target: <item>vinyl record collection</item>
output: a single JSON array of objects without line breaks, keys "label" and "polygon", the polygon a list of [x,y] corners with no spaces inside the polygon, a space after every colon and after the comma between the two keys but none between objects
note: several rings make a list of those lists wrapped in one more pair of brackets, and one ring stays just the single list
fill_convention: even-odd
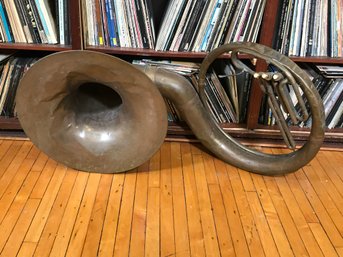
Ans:
[{"label": "vinyl record collection", "polygon": [[[232,123],[245,122],[247,104],[251,83],[251,78],[249,74],[237,70],[227,61],[219,61],[208,73],[206,78],[205,93],[209,109],[214,119],[219,123]],[[197,82],[200,65],[196,63],[163,61],[155,61],[144,59],[140,60],[134,61],[135,64],[142,65],[149,65],[161,67],[178,73],[187,78],[198,92]],[[182,118],[173,104],[167,99],[165,98],[168,111],[168,117],[170,122],[177,122],[182,121]]]},{"label": "vinyl record collection", "polygon": [[[335,128],[343,128],[343,66],[310,65],[303,63],[302,68],[307,72],[318,91],[323,101],[326,127],[330,129]],[[267,125],[275,125],[276,123],[275,118],[273,117],[271,109],[267,105],[265,100],[263,106],[262,104],[260,115],[260,123]],[[311,127],[311,116],[305,122],[301,122],[298,124],[292,124],[289,117],[285,113],[285,119],[289,121],[289,125],[295,125],[307,128]],[[289,91],[293,103],[297,108],[297,98],[295,95],[294,91],[290,86]],[[306,104],[306,100],[304,97],[304,101]]]},{"label": "vinyl record collection", "polygon": [[258,34],[266,2],[266,0],[232,0],[234,1],[222,0],[209,1],[203,0],[193,0],[189,1],[185,0],[174,0],[170,1],[158,35],[155,49],[166,51],[209,51],[225,43],[240,41],[246,41],[255,42]]},{"label": "vinyl record collection", "polygon": [[0,0],[0,42],[6,42],[44,44],[57,44],[57,43],[65,45],[70,44],[70,34],[68,10],[68,0],[58,0],[54,1],[46,0]]},{"label": "vinyl record collection", "polygon": [[12,117],[16,116],[15,105],[15,96],[18,85],[21,78],[27,69],[34,64],[37,60],[37,58],[22,57],[18,57],[12,56],[5,60],[1,64],[0,89],[0,108],[1,116]]},{"label": "vinyl record collection", "polygon": [[155,40],[155,29],[152,11],[151,0],[123,1],[99,0],[86,0],[82,2],[84,24],[87,43],[88,45],[103,46],[115,46],[139,48],[153,48]]},{"label": "vinyl record collection", "polygon": [[277,31],[274,36],[274,48],[284,54],[291,56],[320,56],[343,57],[343,0],[281,0],[279,5]]},{"label": "vinyl record collection", "polygon": [[[251,83],[250,75],[235,69],[228,61],[220,61],[220,65],[218,63],[208,72],[205,91],[209,108],[214,118],[218,123],[245,122],[246,109]],[[21,57],[11,56],[4,56],[1,66],[0,87],[0,106],[1,116],[12,117],[16,117],[15,106],[15,96],[18,85],[21,78],[27,69],[36,62],[38,58]],[[145,59],[132,62],[138,65],[148,65],[157,66],[179,73],[188,79],[193,86],[197,89],[197,82],[200,64],[187,62],[155,61]],[[167,99],[165,99],[168,112],[168,118],[170,122],[178,122],[182,120],[175,106]]]},{"label": "vinyl record collection", "polygon": [[266,0],[188,0],[170,0],[165,11],[159,10],[163,14],[161,24],[155,24],[150,0],[124,1],[96,0],[87,0],[82,2],[84,11],[84,26],[86,33],[87,45],[104,46],[113,46],[141,48],[147,48],[166,51],[209,51],[225,43],[237,41],[256,41],[264,10],[266,4]]}]

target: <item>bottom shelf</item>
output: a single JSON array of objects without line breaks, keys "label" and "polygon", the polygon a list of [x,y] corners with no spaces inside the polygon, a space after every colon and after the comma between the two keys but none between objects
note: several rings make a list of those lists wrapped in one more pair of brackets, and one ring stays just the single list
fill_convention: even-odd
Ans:
[{"label": "bottom shelf", "polygon": [[18,119],[19,118],[9,118],[2,116],[0,116],[0,130],[22,130],[22,128]]}]

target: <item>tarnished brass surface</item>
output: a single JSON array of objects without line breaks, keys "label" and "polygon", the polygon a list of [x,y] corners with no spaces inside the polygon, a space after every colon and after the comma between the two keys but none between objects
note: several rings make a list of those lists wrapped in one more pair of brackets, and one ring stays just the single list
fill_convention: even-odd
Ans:
[{"label": "tarnished brass surface", "polygon": [[36,146],[57,161],[73,168],[86,171],[112,173],[133,169],[147,160],[158,150],[165,137],[167,129],[167,119],[164,101],[156,87],[147,76],[126,62],[108,55],[87,51],[72,51],[54,54],[40,60],[26,73],[20,83],[16,97],[18,117],[25,132]]},{"label": "tarnished brass surface", "polygon": [[[307,75],[290,59],[267,47],[251,43],[234,43],[220,47],[209,54],[202,64],[199,81],[200,97],[188,80],[178,74],[155,67],[136,67],[114,57],[90,51],[70,51],[51,55],[37,62],[25,75],[20,84],[17,95],[17,108],[19,119],[23,128],[34,144],[54,159],[68,166],[87,171],[114,173],[132,169],[150,158],[160,146],[166,134],[167,124],[166,110],[161,94],[172,101],[200,141],[219,158],[242,169],[266,175],[275,175],[295,171],[309,162],[319,150],[324,137],[324,113],[321,99]],[[204,98],[204,80],[207,69],[216,58],[226,52],[231,52],[234,65],[250,73],[260,81],[261,89],[268,94],[270,104],[278,118],[278,122],[286,143],[293,150],[290,154],[276,155],[266,154],[247,148],[225,133],[209,114]],[[306,96],[313,120],[309,140],[299,149],[295,149],[295,144],[289,129],[279,114],[280,110],[278,99],[294,121],[306,119],[308,115],[304,105],[300,114],[296,112],[284,88],[286,84],[302,90]],[[246,53],[265,60],[278,68],[278,73],[271,74],[266,72],[255,73],[242,63],[237,56],[237,52]]]},{"label": "tarnished brass surface", "polygon": [[[211,141],[208,147],[216,152],[218,156],[230,163],[243,169],[262,174],[271,175],[281,174],[294,171],[305,165],[312,160],[321,147],[324,138],[325,124],[323,103],[318,92],[308,76],[303,70],[287,57],[268,47],[259,44],[247,42],[249,43],[235,43],[224,45],[209,53],[202,64],[199,76],[199,94],[203,103],[205,103],[204,87],[205,77],[208,68],[213,62],[217,58],[224,53],[231,52],[232,62],[237,68],[249,73],[256,78],[260,80],[260,87],[268,96],[268,101],[278,124],[286,145],[294,151],[288,154],[278,155],[265,154],[248,148],[236,142],[229,136],[218,126],[215,135],[218,136],[220,142],[227,142],[226,147],[216,145],[216,140]],[[308,119],[308,113],[303,100],[299,92],[299,88],[302,90],[307,101],[312,117],[312,123],[310,135],[308,141],[299,149],[295,149],[295,143],[289,129],[281,113],[280,104],[287,110],[294,123]],[[256,72],[252,70],[239,60],[238,53],[248,54],[263,60],[268,64],[275,66],[279,70],[275,73],[261,72]],[[284,90],[285,85],[291,86],[295,91],[300,107],[300,113],[296,113],[290,101],[289,96]],[[279,104],[276,98],[276,91],[278,94]]]}]

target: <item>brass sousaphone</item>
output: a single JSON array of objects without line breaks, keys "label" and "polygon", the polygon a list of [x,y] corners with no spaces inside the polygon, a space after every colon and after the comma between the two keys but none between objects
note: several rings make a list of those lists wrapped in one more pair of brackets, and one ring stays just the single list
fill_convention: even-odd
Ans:
[{"label": "brass sousaphone", "polygon": [[[27,135],[38,148],[57,161],[75,169],[93,172],[114,173],[130,170],[147,161],[159,148],[163,142],[167,131],[167,120],[166,109],[163,96],[171,100],[198,139],[216,156],[226,162],[245,170],[266,175],[276,175],[295,171],[308,163],[316,154],[320,148],[324,137],[324,109],[319,95],[306,73],[288,58],[269,48],[255,43],[233,43],[224,45],[209,53],[202,63],[199,76],[199,92],[183,77],[173,72],[154,67],[138,67],[110,55],[89,51],[69,51],[53,54],[39,60],[26,72],[20,83],[16,98],[16,108],[21,125]],[[222,130],[209,113],[204,90],[206,72],[215,59],[226,52],[231,53],[232,64],[257,78],[262,89],[268,96],[268,100],[285,142],[293,150],[288,153],[275,155],[263,153],[243,145]],[[312,121],[312,125],[309,137],[305,144],[298,148],[284,118],[285,112],[295,124],[308,119],[310,111]],[[273,72],[254,72],[238,58],[241,53],[263,60],[277,69]],[[300,108],[296,108],[289,95],[289,87],[293,88]]]}]

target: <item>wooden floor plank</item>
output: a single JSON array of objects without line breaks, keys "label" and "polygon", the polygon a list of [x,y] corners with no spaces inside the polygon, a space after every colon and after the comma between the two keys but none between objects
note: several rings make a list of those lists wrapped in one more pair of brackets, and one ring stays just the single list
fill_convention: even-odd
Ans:
[{"label": "wooden floor plank", "polygon": [[8,150],[13,143],[13,141],[11,140],[6,140],[2,142],[0,146],[0,160],[2,160]]},{"label": "wooden floor plank", "polygon": [[[8,167],[11,172],[16,171],[14,165],[17,166],[17,162],[15,159],[22,146],[23,146],[24,142],[20,141],[14,141],[10,146],[1,159],[0,164],[0,182],[1,184],[1,180]],[[2,194],[1,192],[0,197]],[[13,164],[10,163],[14,162],[13,163]],[[5,189],[0,189],[3,190]]]},{"label": "wooden floor plank", "polygon": [[[41,152],[35,145],[32,145],[31,149],[27,156],[26,155],[26,159],[34,159],[32,160],[36,161]],[[33,171],[32,168],[31,171]]]},{"label": "wooden floor plank", "polygon": [[301,237],[287,206],[279,190],[276,182],[273,177],[264,177],[264,179],[267,189],[272,200],[281,222],[285,231],[287,238],[287,240],[291,246],[295,256],[307,256],[309,255],[306,249]]},{"label": "wooden floor plank", "polygon": [[49,158],[48,157],[45,153],[41,152],[40,152],[38,157],[35,162],[32,168],[32,172],[33,171],[41,172],[45,166]]},{"label": "wooden floor plank", "polygon": [[28,228],[32,220],[40,202],[40,200],[38,199],[29,199],[26,204],[19,218],[17,223],[8,239],[8,240],[4,248],[1,252],[0,256],[3,257],[16,256],[19,251]]},{"label": "wooden floor plank", "polygon": [[90,174],[84,173],[79,173],[77,178],[72,192],[67,205],[62,219],[58,230],[56,236],[50,255],[53,256],[65,256],[71,236],[82,199],[87,183]]},{"label": "wooden floor plank", "polygon": [[247,241],[245,237],[241,219],[235,199],[233,189],[227,173],[227,169],[226,164],[219,160],[215,160],[215,166],[217,171],[217,175],[223,199],[223,201],[226,213],[226,218],[229,225],[230,231],[236,256],[250,256],[248,245],[247,246]]},{"label": "wooden floor plank", "polygon": [[[285,175],[286,180],[292,192],[294,197],[298,203],[298,205],[300,208],[305,218],[308,223],[313,223],[318,222],[318,218],[314,210],[303,189],[300,185],[299,182],[295,176],[293,172],[289,174]],[[273,150],[269,153],[273,153],[280,154],[288,152],[284,149],[272,149]]]},{"label": "wooden floor plank", "polygon": [[277,250],[276,245],[272,236],[272,234],[269,228],[265,215],[261,206],[257,195],[256,192],[252,192],[250,191],[248,192],[247,193],[247,199],[249,202],[253,216],[259,236],[261,240],[262,246],[264,250],[265,255],[270,257],[275,256],[280,256]]},{"label": "wooden floor plank", "polygon": [[[339,230],[343,229],[341,225],[343,223],[336,223],[340,221],[334,221],[331,216],[336,215],[337,219],[340,219],[340,213],[338,213],[336,207],[329,203],[325,203],[321,201],[320,196],[324,191],[324,189],[319,192],[314,188],[308,179],[309,175],[312,179],[312,182],[315,183],[316,177],[313,177],[313,175],[305,174],[305,172],[313,172],[313,170],[305,167],[303,172],[299,172],[296,174],[299,181],[303,188],[306,192],[319,219],[321,223],[333,244],[337,247],[342,247],[343,240],[342,235]],[[331,208],[332,213],[330,215],[330,209],[327,209],[328,204]],[[329,200],[326,193],[323,198]],[[319,189],[319,185],[317,183],[316,188]]]},{"label": "wooden floor plank", "polygon": [[127,173],[126,176],[123,191],[123,200],[121,204],[118,227],[117,229],[116,238],[114,249],[114,256],[128,256],[129,254],[131,233],[132,219],[134,200],[136,185],[137,171],[132,172]]},{"label": "wooden floor plank", "polygon": [[323,254],[313,235],[303,214],[286,180],[285,177],[275,177],[278,187],[285,202],[289,210],[296,225],[298,231],[310,256],[323,256]]},{"label": "wooden floor plank", "polygon": [[[11,181],[16,174],[17,174],[19,169],[23,167],[22,164],[23,163],[32,147],[32,143],[30,142],[25,142],[21,147],[11,163],[3,174],[0,180],[0,197],[2,197],[5,191],[11,182]],[[27,161],[30,165],[29,166],[29,169],[32,164],[30,163],[34,161],[28,159]],[[28,165],[27,164],[25,168],[26,170]]]},{"label": "wooden floor plank", "polygon": [[39,207],[26,236],[25,241],[37,243],[40,238],[48,217],[61,185],[66,172],[66,166],[59,165],[56,170],[47,188],[46,193],[42,199]]},{"label": "wooden floor plank", "polygon": [[203,152],[202,154],[204,163],[204,167],[206,176],[207,184],[211,185],[212,184],[219,184],[218,181],[218,177],[217,179],[216,173],[213,156],[211,156],[207,153]]},{"label": "wooden floor plank", "polygon": [[333,257],[338,256],[336,251],[332,245],[324,230],[320,224],[318,223],[309,223],[309,225],[318,243],[321,248],[323,253],[324,253],[328,256],[332,256]]},{"label": "wooden floor plank", "polygon": [[159,187],[160,185],[160,157],[161,153],[160,150],[154,154],[150,160],[149,175],[149,187]]},{"label": "wooden floor plank", "polygon": [[334,152],[336,151],[323,151],[323,154],[327,156],[331,159],[329,160],[333,163],[337,164],[338,165],[334,165],[334,171],[338,174],[342,181],[343,179],[343,171],[342,173],[343,167],[343,153],[340,151]]},{"label": "wooden floor plank", "polygon": [[118,220],[121,204],[123,188],[124,183],[125,179],[125,174],[114,174],[113,177],[112,184],[107,207],[105,217],[98,254],[100,256],[112,256],[113,254],[117,228],[118,224]]},{"label": "wooden floor plank", "polygon": [[299,183],[299,182],[293,173],[285,176],[285,177],[294,196],[300,207],[305,218],[308,223],[313,223],[318,222],[318,218],[315,211],[314,211],[312,206],[310,202],[307,198],[305,193],[302,189]]},{"label": "wooden floor plank", "polygon": [[161,247],[160,251],[162,256],[175,256],[175,247],[174,228],[173,205],[172,183],[171,178],[171,146],[169,142],[162,145],[161,149],[161,153],[160,190],[160,227]]},{"label": "wooden floor plank", "polygon": [[330,180],[335,186],[337,190],[340,194],[340,197],[343,197],[343,180],[340,179],[339,175],[335,172],[336,168],[339,165],[334,165],[335,163],[323,152],[319,152],[316,157],[324,171],[325,171],[327,176],[328,176],[328,180]]},{"label": "wooden floor plank", "polygon": [[209,190],[211,199],[211,203],[213,210],[213,214],[215,223],[219,246],[221,256],[235,256],[235,253],[233,245],[229,226],[227,221],[226,216],[225,210],[219,185],[215,184],[209,184]]},{"label": "wooden floor plank", "polygon": [[156,257],[160,255],[160,232],[159,234],[160,228],[159,222],[160,214],[159,210],[160,208],[160,192],[159,188],[153,187],[148,188],[148,196],[147,217],[146,234],[145,253],[145,257]]},{"label": "wooden floor plank", "polygon": [[76,170],[68,169],[64,178],[57,196],[55,201],[53,205],[45,226],[35,250],[35,256],[45,257],[49,256],[51,250],[54,242],[63,217],[64,212],[67,205],[76,180],[78,173]]},{"label": "wooden floor plank", "polygon": [[[251,200],[254,200],[255,206],[255,217],[261,217],[265,216],[266,222],[269,224],[267,229],[267,224],[260,224],[264,227],[259,228],[260,237],[266,237],[261,235],[263,233],[267,235],[271,234],[277,248],[278,253],[282,256],[293,256],[293,251],[292,253],[291,247],[287,239],[287,237],[283,228],[278,214],[264,182],[263,177],[252,173],[252,177],[256,190],[257,194],[261,204],[261,208],[258,202],[253,196]],[[261,241],[267,243],[268,239],[263,240]],[[263,219],[257,218],[261,222]],[[262,228],[266,231],[262,232]],[[268,233],[268,228],[271,231]],[[270,252],[269,246],[267,246]]]},{"label": "wooden floor plank", "polygon": [[17,257],[22,257],[33,256],[37,244],[32,242],[23,242],[17,255]]},{"label": "wooden floor plank", "polygon": [[78,213],[71,236],[66,254],[66,256],[73,257],[77,256],[81,256],[84,244],[85,239],[87,234],[88,226],[92,212],[93,207],[101,177],[101,174],[97,173],[92,173],[89,177],[86,187]]},{"label": "wooden floor plank", "polygon": [[195,155],[200,155],[202,154],[202,150],[204,149],[202,145],[200,144],[191,144],[190,146],[192,155],[194,156]]},{"label": "wooden floor plank", "polygon": [[176,143],[172,142],[171,145],[171,158],[172,180],[173,207],[174,220],[175,242],[175,249],[177,257],[185,257],[190,256],[189,236],[187,222],[187,216],[185,196],[184,179],[184,175],[182,167],[181,152],[181,148],[180,143]]},{"label": "wooden floor plank", "polygon": [[132,224],[130,246],[131,244],[130,250],[129,257],[141,257],[145,255],[145,236],[146,230],[147,208],[148,187],[149,169],[149,162],[147,162],[140,166],[137,171],[137,180],[135,194],[135,200],[133,209]]},{"label": "wooden floor plank", "polygon": [[[334,184],[329,178],[322,168],[322,167],[318,161],[318,160],[314,159],[311,163],[311,168],[314,172],[316,176],[315,181],[317,182],[312,182],[312,186],[316,186],[324,189],[322,200],[326,200],[330,199],[333,205],[338,209],[343,209],[343,198],[341,194],[339,193]],[[317,187],[317,191],[321,192],[322,191],[318,188]],[[339,219],[338,221],[343,221],[342,219]],[[323,199],[324,195],[325,193],[325,199],[324,197]],[[341,218],[342,218],[343,217],[341,214]],[[309,174],[310,175],[313,173]]]},{"label": "wooden floor plank", "polygon": [[[132,257],[151,256],[177,257],[204,256],[343,256],[343,152],[322,151],[306,166],[294,173],[272,177],[250,173],[236,168],[217,159],[204,150],[203,146],[186,143],[166,142],[153,157],[134,171],[120,174],[103,174],[82,172],[67,168],[50,159],[29,141],[14,141],[2,139],[0,145],[0,256],[40,256],[128,256]],[[263,152],[281,153],[286,150],[260,147]]]},{"label": "wooden floor plank", "polygon": [[244,189],[238,169],[234,168],[227,164],[229,177],[234,193],[235,199],[238,209],[244,232],[248,245],[248,247],[252,256],[255,254],[259,256],[265,256],[262,244],[256,226],[249,204],[246,193]]},{"label": "wooden floor plank", "polygon": [[[330,178],[328,174],[331,174],[330,170],[333,170],[334,168],[331,163],[324,160],[322,153],[319,153],[316,158],[312,160],[310,164],[305,166],[304,169],[308,175],[313,187],[317,187],[317,192],[324,205],[328,203],[327,209],[332,209],[332,214],[334,215],[333,219],[337,219],[337,224],[342,224],[343,220],[342,221],[343,216],[336,212],[334,209],[343,209],[343,196],[336,187],[335,185],[341,186],[343,182],[339,180],[337,176],[334,176]],[[323,167],[326,167],[327,172],[324,171]],[[342,230],[340,231],[343,235]]]},{"label": "wooden floor plank", "polygon": [[33,160],[26,159],[23,162],[16,173],[8,183],[8,186],[4,192],[3,196],[1,197],[0,198],[1,199],[0,206],[0,224],[3,219],[11,205],[13,200],[16,196],[22,185],[25,179],[29,173],[31,168],[33,164]]},{"label": "wooden floor plank", "polygon": [[343,256],[343,248],[337,248],[335,249],[337,252],[338,256],[341,256],[339,257]]},{"label": "wooden floor plank", "polygon": [[6,215],[0,224],[0,253],[3,248],[6,242],[23,210],[25,206],[31,192],[40,174],[36,172],[30,172],[26,178],[21,188],[12,203]]},{"label": "wooden floor plank", "polygon": [[243,186],[245,192],[256,192],[256,190],[250,173],[242,170],[241,169],[237,169]]},{"label": "wooden floor plank", "polygon": [[183,144],[181,148],[182,164],[184,175],[185,198],[186,202],[188,221],[188,226],[190,246],[191,256],[205,256],[205,252],[203,236],[198,198],[197,189],[196,185],[192,159],[191,149],[189,144]]},{"label": "wooden floor plank", "polygon": [[98,250],[100,243],[102,229],[105,217],[106,210],[113,176],[109,174],[102,174],[95,200],[94,207],[93,207],[86,236],[86,237],[82,252],[82,256],[89,257],[93,256],[97,256]]},{"label": "wooden floor plank", "polygon": [[193,161],[195,176],[199,204],[201,221],[203,232],[204,241],[206,256],[214,256],[212,257],[220,256],[220,253],[218,241],[216,234],[216,230],[215,226],[210,198],[204,167],[202,155],[196,154],[193,157]]},{"label": "wooden floor plank", "polygon": [[[51,159],[48,159],[47,163],[46,164],[41,172],[41,175],[34,189],[31,194],[30,198],[32,198],[41,199],[43,196],[48,186],[50,181],[53,176],[54,172],[57,167],[57,162]],[[33,169],[33,171],[37,171],[37,169]]]}]

